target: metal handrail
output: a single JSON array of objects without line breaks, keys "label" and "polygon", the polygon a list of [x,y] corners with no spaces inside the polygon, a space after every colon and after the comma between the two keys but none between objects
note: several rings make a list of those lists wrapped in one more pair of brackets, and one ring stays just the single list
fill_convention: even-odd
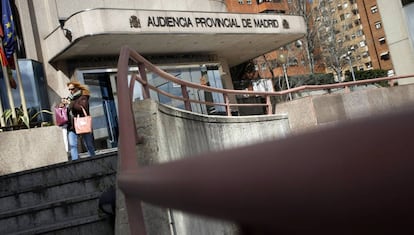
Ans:
[{"label": "metal handrail", "polygon": [[[128,47],[123,47],[120,53],[117,76],[120,132],[119,147],[120,165],[118,173],[118,186],[124,192],[131,234],[146,234],[145,226],[141,207],[141,200],[158,205],[232,221],[238,223],[246,234],[304,233],[325,234],[340,230],[341,233],[374,233],[412,231],[412,213],[414,209],[412,184],[414,180],[413,155],[414,124],[412,120],[414,110],[405,110],[369,119],[362,119],[288,138],[220,152],[202,154],[201,157],[192,157],[181,160],[148,167],[138,167],[136,145],[140,140],[135,125],[131,102],[133,81],[128,88],[128,61],[133,58],[138,64],[144,89],[144,97],[148,98],[150,86],[146,82],[145,68],[185,87],[189,86],[217,92],[221,90],[179,80],[154,66]],[[290,89],[299,90],[317,88],[313,85]],[[325,88],[333,88],[346,85],[342,84],[324,85]],[[347,85],[364,84],[365,81],[349,82]],[[241,92],[245,93],[271,95],[266,92]],[[287,94],[284,92],[271,92],[271,94]],[[227,94],[241,91],[225,91]],[[391,79],[399,79],[405,76],[398,76]],[[382,78],[375,81],[389,80]]]},{"label": "metal handrail", "polygon": [[[143,86],[145,91],[144,94],[145,98],[149,98],[149,89],[156,91],[158,93],[173,99],[184,101],[185,109],[191,112],[191,107],[190,103],[223,106],[226,108],[226,114],[231,117],[231,107],[239,107],[243,106],[248,107],[261,106],[265,106],[268,114],[272,114],[272,104],[270,100],[270,97],[280,96],[307,90],[319,90],[341,88],[345,88],[357,85],[371,84],[383,81],[391,81],[393,80],[414,77],[414,75],[407,75],[377,78],[331,84],[319,85],[306,85],[276,92],[262,91],[233,90],[218,88],[202,85],[179,79],[154,65],[135,51],[126,46],[122,50],[128,51],[129,57],[137,63],[139,67],[139,74],[133,74],[134,80],[140,82]],[[181,86],[183,97],[172,95],[148,83],[147,79],[141,76],[146,76],[146,70],[154,73],[168,81],[173,82]],[[210,102],[190,99],[187,92],[188,87],[204,91],[221,93],[224,97],[225,103]],[[258,96],[263,96],[267,103],[230,103],[229,95],[244,95],[253,97]],[[133,83],[131,78],[131,87],[133,87]]]}]

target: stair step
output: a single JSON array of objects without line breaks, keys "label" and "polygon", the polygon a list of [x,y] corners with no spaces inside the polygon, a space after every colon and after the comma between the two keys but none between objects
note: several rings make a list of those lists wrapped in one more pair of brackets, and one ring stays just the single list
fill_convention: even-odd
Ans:
[{"label": "stair step", "polygon": [[107,174],[103,174],[99,176],[95,176],[91,178],[75,180],[69,183],[56,185],[53,186],[49,185],[44,187],[37,187],[27,191],[17,194],[10,195],[6,197],[0,197],[0,203],[1,207],[0,211],[7,211],[16,209],[24,207],[30,207],[36,205],[45,201],[54,201],[63,198],[69,197],[73,197],[77,195],[86,194],[92,193],[98,191],[102,191],[111,186],[115,184],[116,177],[114,173],[109,173]]},{"label": "stair step", "polygon": [[0,221],[3,219],[11,217],[15,217],[20,215],[34,212],[61,206],[64,205],[73,204],[79,202],[92,200],[97,199],[101,196],[102,192],[95,192],[89,194],[67,198],[62,199],[44,203],[32,206],[0,212]]},{"label": "stair step", "polygon": [[[74,219],[52,224],[41,225],[35,228],[27,229],[11,233],[8,233],[8,235],[22,235],[45,234],[53,234],[70,235],[74,234],[81,235],[85,234],[86,235],[110,235],[115,233],[111,225],[109,216],[105,215],[93,215],[88,217],[78,218]],[[88,226],[89,224],[90,229],[84,229]]]},{"label": "stair step", "polygon": [[116,184],[117,152],[110,152],[94,157],[83,158],[79,160],[62,163],[16,173],[0,176],[0,234],[51,234],[55,235],[78,234],[92,235],[97,234],[114,234],[113,218],[100,211],[98,207],[99,198],[106,189]]},{"label": "stair step", "polygon": [[[73,218],[95,215],[99,213],[98,202],[99,198],[96,194],[93,198],[81,198],[73,199],[76,201],[61,201],[60,203],[56,203],[55,206],[49,207],[46,205],[41,205],[37,208],[33,207],[34,208],[21,209],[20,211],[10,212],[6,215],[10,216],[0,220],[0,234],[7,234],[8,232],[15,231],[21,229],[26,229],[36,227],[40,225],[49,224],[59,223],[66,220]],[[15,216],[11,216],[12,214],[16,214]]]},{"label": "stair step", "polygon": [[116,159],[110,158],[117,154],[110,153],[100,156],[91,158],[87,158],[65,163],[60,163],[23,172],[14,173],[10,175],[0,176],[0,197],[4,197],[17,194],[22,192],[33,191],[40,187],[42,188],[46,186],[49,187],[59,185],[78,180],[83,177],[88,178],[95,176],[99,177],[102,171],[114,173],[116,172]]}]

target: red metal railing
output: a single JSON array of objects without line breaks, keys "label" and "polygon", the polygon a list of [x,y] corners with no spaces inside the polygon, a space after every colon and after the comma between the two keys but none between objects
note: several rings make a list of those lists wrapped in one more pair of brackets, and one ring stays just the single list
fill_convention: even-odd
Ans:
[{"label": "red metal railing", "polygon": [[[222,106],[226,107],[226,112],[228,116],[231,116],[231,107],[238,106],[236,107],[245,106],[251,107],[254,106],[265,106],[268,114],[273,114],[270,97],[275,96],[280,96],[307,90],[319,90],[351,87],[352,86],[376,83],[382,81],[389,81],[399,79],[414,77],[414,75],[409,75],[389,77],[371,79],[352,82],[346,82],[333,84],[319,85],[307,85],[277,92],[263,92],[255,91],[235,90],[223,89],[201,85],[183,80],[179,79],[155,66],[135,51],[132,50],[125,46],[121,51],[121,53],[125,53],[125,56],[131,59],[137,63],[139,70],[139,74],[133,74],[133,79],[131,79],[130,92],[132,92],[133,88],[134,80],[140,82],[143,86],[144,90],[143,94],[144,98],[150,98],[149,89],[153,90],[158,93],[173,99],[184,101],[184,106],[186,110],[191,111],[191,103]],[[148,83],[146,76],[147,71],[150,71],[167,80],[175,83],[181,86],[182,96],[173,95],[162,90]],[[216,103],[190,99],[187,90],[189,87],[205,91],[220,93],[224,96],[225,103]],[[247,103],[249,104],[230,103],[229,95],[237,95],[260,96],[264,97],[266,103]]]},{"label": "red metal railing", "polygon": [[[294,233],[328,234],[337,233],[345,234],[390,233],[397,234],[403,231],[413,232],[412,222],[414,218],[414,191],[412,187],[414,180],[414,132],[414,109],[402,110],[394,113],[373,118],[358,120],[298,136],[210,154],[202,154],[207,156],[193,157],[149,167],[138,167],[136,145],[141,140],[136,132],[131,102],[133,78],[129,87],[127,78],[130,58],[138,64],[140,74],[133,77],[144,85],[144,98],[149,98],[149,89],[157,89],[146,82],[145,70],[156,73],[164,78],[181,85],[183,92],[188,87],[223,93],[227,97],[224,106],[230,110],[229,94],[244,94],[270,96],[308,89],[334,88],[367,83],[362,81],[320,86],[306,86],[281,92],[251,92],[217,89],[179,80],[156,67],[128,47],[124,47],[121,51],[118,66],[118,89],[120,134],[119,149],[120,165],[118,175],[118,187],[124,192],[131,234],[146,234],[141,207],[141,200],[161,206],[233,221],[239,224],[244,234],[279,234]],[[182,99],[188,109],[189,102],[208,103],[190,100],[184,92]],[[372,82],[403,78],[401,77],[373,79]]]}]

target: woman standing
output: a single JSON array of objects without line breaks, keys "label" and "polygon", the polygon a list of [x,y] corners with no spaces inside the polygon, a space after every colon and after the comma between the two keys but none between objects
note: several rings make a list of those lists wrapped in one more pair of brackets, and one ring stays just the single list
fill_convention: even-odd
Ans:
[{"label": "woman standing", "polygon": [[[69,97],[62,99],[62,103],[68,107],[68,115],[69,119],[67,128],[68,134],[68,139],[70,152],[72,160],[76,160],[79,158],[78,149],[78,134],[76,134],[74,124],[74,117],[79,116],[83,117],[84,115],[82,108],[83,107],[88,115],[90,115],[89,110],[89,101],[90,93],[88,89],[77,81],[72,81],[66,84],[70,93]],[[84,134],[79,134],[82,136],[83,142],[90,156],[95,156],[94,140],[92,133],[88,133]]]}]

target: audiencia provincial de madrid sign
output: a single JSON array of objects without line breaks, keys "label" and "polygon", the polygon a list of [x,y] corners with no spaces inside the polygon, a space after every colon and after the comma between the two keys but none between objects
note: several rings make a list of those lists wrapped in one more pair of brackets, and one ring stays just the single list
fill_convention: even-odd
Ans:
[{"label": "audiencia provincial de madrid sign", "polygon": [[146,31],[158,30],[181,31],[197,31],[202,30],[208,33],[214,31],[224,31],[230,33],[245,32],[251,30],[255,32],[258,30],[266,32],[266,31],[274,33],[280,30],[288,31],[296,25],[301,27],[301,23],[298,21],[297,16],[294,17],[287,15],[255,14],[216,13],[200,12],[189,12],[155,11],[137,11],[136,14],[129,16],[129,27]]}]

